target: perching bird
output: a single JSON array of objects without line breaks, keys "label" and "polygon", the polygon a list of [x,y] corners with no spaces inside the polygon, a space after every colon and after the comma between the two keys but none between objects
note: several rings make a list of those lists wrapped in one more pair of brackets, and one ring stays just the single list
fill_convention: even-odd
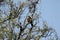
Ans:
[{"label": "perching bird", "polygon": [[32,24],[30,25],[33,26],[33,22],[31,17],[29,15],[27,19],[28,23]]}]

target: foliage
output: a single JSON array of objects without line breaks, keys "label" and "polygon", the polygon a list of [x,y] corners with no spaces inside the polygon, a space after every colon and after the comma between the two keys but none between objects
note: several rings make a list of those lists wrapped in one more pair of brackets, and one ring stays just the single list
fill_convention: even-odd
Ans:
[{"label": "foliage", "polygon": [[[39,19],[42,19],[40,17],[42,17],[40,16],[41,15],[40,10],[39,13],[37,12],[37,4],[38,6],[40,5],[40,2],[41,0],[26,0],[26,2],[21,2],[21,1],[19,1],[19,4],[16,5],[13,0],[9,0],[7,1],[7,0],[3,1],[3,4],[0,4],[1,6],[0,7],[2,7],[4,4],[5,6],[8,5],[8,8],[3,10],[0,9],[0,39],[3,39],[4,40],[4,39],[7,39],[7,40],[42,40],[44,38],[49,40],[58,40],[58,37],[56,31],[53,28],[49,28],[49,26],[46,23],[45,21],[42,21],[43,24],[42,24],[43,25],[41,29],[41,26],[40,26],[41,24],[38,23],[41,22]],[[6,11],[4,11],[4,10],[10,9],[6,12]],[[17,1],[17,0],[16,0]],[[5,3],[5,4],[4,3]],[[3,9],[3,8],[2,8]],[[26,10],[27,9],[27,10]],[[26,13],[27,12],[27,13]]]}]

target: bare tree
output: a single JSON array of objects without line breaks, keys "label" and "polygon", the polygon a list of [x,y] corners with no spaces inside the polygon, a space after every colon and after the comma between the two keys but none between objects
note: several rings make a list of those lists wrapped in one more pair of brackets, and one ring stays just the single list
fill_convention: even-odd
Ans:
[{"label": "bare tree", "polygon": [[[37,5],[40,5],[41,0],[26,0],[26,2],[22,2],[21,1],[19,3],[17,6],[14,2],[13,0],[5,0],[5,2],[6,4],[2,4],[0,7],[1,9],[0,9],[0,39],[3,39],[3,40],[6,39],[6,40],[42,40],[42,38],[47,38],[48,40],[58,40],[58,37],[56,31],[53,28],[49,28],[49,26],[46,23],[45,21],[42,21],[43,25],[42,28],[40,28],[41,26],[40,26],[41,24],[38,24],[40,21],[39,19],[40,19],[41,12],[39,11],[39,13],[37,12],[37,9],[38,8]],[[7,7],[6,5],[8,5],[8,8],[7,9],[2,10],[3,8],[1,8],[2,6],[3,5]],[[2,2],[1,0],[0,2]],[[9,9],[8,11],[7,9]],[[26,13],[26,12],[28,12]],[[18,30],[16,31],[16,30]],[[54,34],[54,36],[53,35]],[[16,0],[17,1],[17,0]],[[7,10],[7,11],[6,11]],[[53,37],[52,37],[53,36]],[[49,37],[49,38],[48,38]]]}]

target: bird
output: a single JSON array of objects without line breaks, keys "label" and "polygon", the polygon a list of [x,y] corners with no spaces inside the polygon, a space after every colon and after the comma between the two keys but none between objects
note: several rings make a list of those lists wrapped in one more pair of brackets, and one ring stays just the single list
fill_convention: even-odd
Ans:
[{"label": "bird", "polygon": [[33,22],[31,17],[29,16],[28,15],[27,22],[31,24],[31,26],[33,26]]}]

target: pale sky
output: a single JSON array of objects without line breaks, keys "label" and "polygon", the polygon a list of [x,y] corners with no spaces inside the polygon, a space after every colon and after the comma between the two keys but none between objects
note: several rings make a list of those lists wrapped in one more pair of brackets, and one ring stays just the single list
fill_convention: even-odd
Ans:
[{"label": "pale sky", "polygon": [[48,25],[54,28],[56,31],[59,37],[60,37],[60,0],[42,0],[42,4],[41,2],[42,6],[41,4],[42,8],[41,11],[42,9],[42,15],[43,19],[47,21]]},{"label": "pale sky", "polygon": [[[60,0],[42,0],[41,5],[41,10],[42,14],[41,14],[43,18],[43,19],[47,21],[48,25],[55,29],[59,37],[60,37]],[[5,7],[5,9],[6,9],[6,8]],[[3,9],[2,8],[2,10],[3,10]]]}]

